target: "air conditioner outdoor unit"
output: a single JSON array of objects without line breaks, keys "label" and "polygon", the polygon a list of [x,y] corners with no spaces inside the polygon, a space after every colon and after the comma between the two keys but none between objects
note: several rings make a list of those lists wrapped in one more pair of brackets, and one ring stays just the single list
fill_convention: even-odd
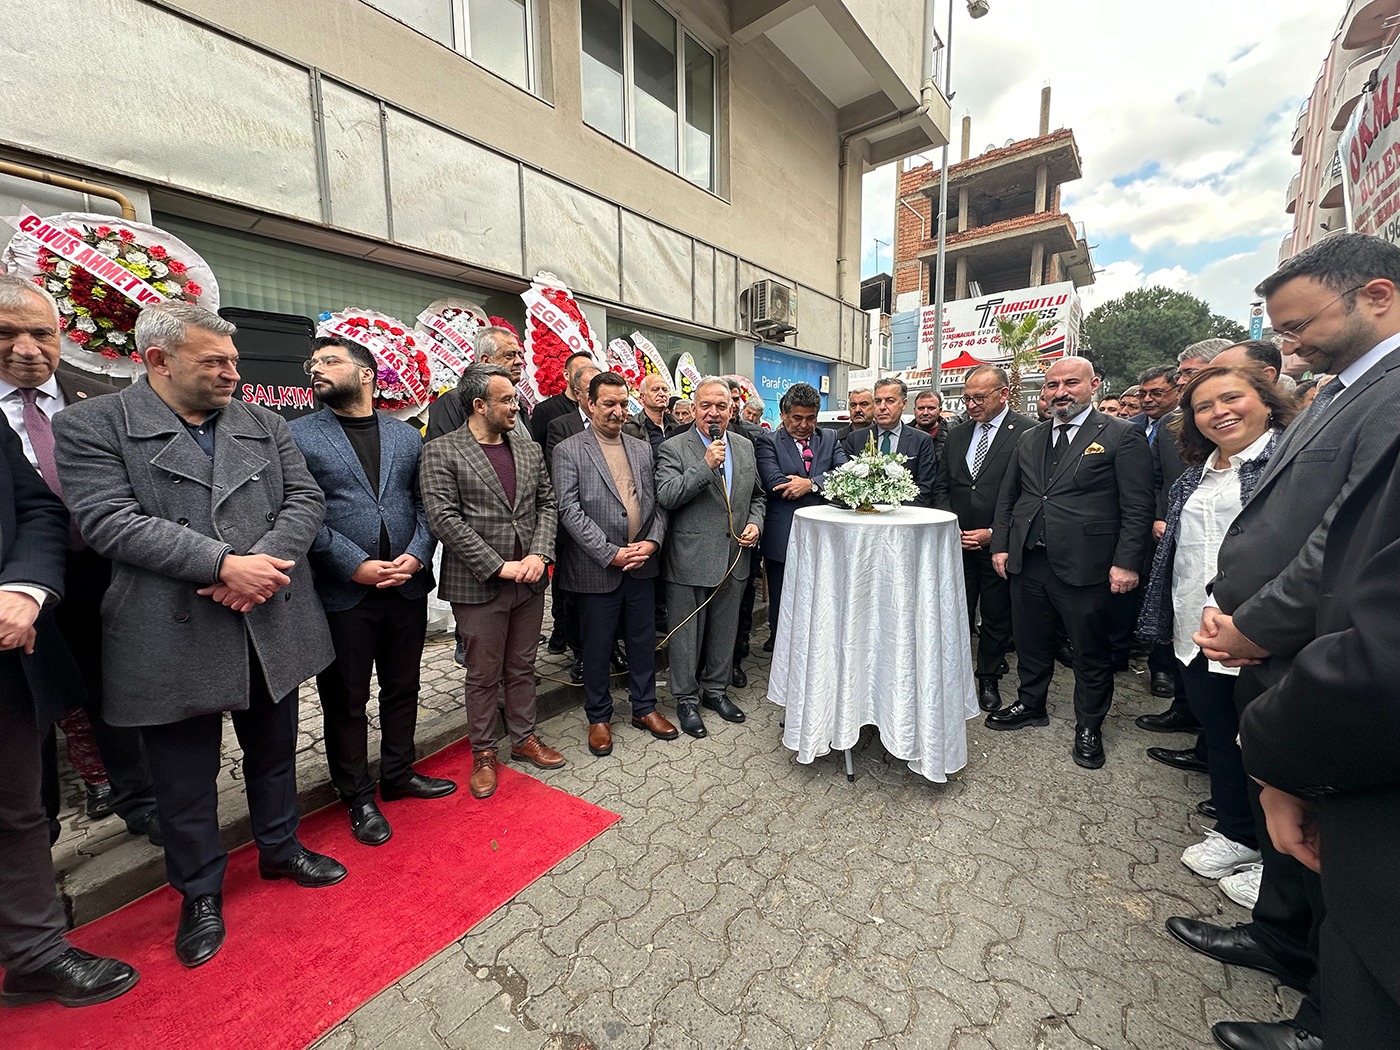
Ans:
[{"label": "air conditioner outdoor unit", "polygon": [[793,291],[791,287],[771,279],[755,282],[750,288],[748,299],[750,327],[754,332],[795,332]]}]

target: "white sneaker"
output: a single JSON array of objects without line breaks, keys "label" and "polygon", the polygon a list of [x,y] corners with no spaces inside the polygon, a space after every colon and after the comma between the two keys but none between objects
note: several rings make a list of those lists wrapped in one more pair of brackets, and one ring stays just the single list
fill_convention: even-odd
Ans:
[{"label": "white sneaker", "polygon": [[1213,830],[1206,830],[1206,838],[1201,842],[1187,848],[1181,856],[1182,863],[1204,878],[1217,879],[1228,876],[1251,863],[1261,861],[1260,853],[1228,838]]},{"label": "white sneaker", "polygon": [[1252,863],[1234,874],[1225,877],[1219,880],[1220,887],[1227,897],[1241,906],[1251,910],[1257,902],[1262,875],[1262,863]]}]

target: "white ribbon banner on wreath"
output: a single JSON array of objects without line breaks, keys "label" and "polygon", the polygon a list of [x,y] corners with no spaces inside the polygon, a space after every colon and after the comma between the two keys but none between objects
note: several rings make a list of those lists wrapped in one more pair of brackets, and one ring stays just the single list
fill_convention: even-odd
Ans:
[{"label": "white ribbon banner on wreath", "polygon": [[349,339],[365,347],[385,365],[395,371],[413,395],[418,405],[428,404],[430,395],[416,369],[402,356],[390,340],[376,336],[357,326],[351,325],[343,321],[336,321],[327,326],[332,333]]},{"label": "white ribbon banner on wreath", "polygon": [[603,365],[589,340],[575,322],[544,296],[537,287],[533,286],[520,294],[529,314],[560,337],[572,353],[588,353],[602,369]]},{"label": "white ribbon banner on wreath", "polygon": [[8,220],[18,231],[36,241],[66,261],[86,271],[140,307],[166,301],[166,297],[122,266],[88,245],[62,228],[46,222],[30,210],[24,208],[18,221]]},{"label": "white ribbon banner on wreath", "polygon": [[459,331],[451,326],[441,315],[428,311],[418,314],[417,320],[447,341],[464,356],[460,357],[449,348],[434,340],[428,340],[428,352],[433,354],[445,366],[460,376],[474,356],[474,348],[470,340]]}]

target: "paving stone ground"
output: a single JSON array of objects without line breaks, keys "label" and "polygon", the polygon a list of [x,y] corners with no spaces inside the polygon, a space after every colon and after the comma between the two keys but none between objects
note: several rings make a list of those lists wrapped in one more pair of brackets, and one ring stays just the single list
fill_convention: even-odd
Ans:
[{"label": "paving stone ground", "polygon": [[[766,700],[768,658],[758,652],[744,663],[751,684],[732,693],[749,716],[741,726],[709,716],[710,737],[663,742],[618,723],[611,757],[591,756],[578,692],[558,692],[540,733],[567,756],[569,765],[540,779],[622,815],[620,821],[457,941],[367,1003],[319,1041],[318,1050],[713,1048],[872,1050],[1175,1050],[1210,1047],[1209,1024],[1222,1019],[1278,1020],[1292,1015],[1298,996],[1261,974],[1220,965],[1177,945],[1162,926],[1175,913],[1234,923],[1248,915],[1179,862],[1180,851],[1202,836],[1194,806],[1208,791],[1205,776],[1178,772],[1145,759],[1146,745],[1187,746],[1188,738],[1143,733],[1131,718],[1165,705],[1146,694],[1144,674],[1117,674],[1117,701],[1104,732],[1109,761],[1101,771],[1084,771],[1071,763],[1071,675],[1057,668],[1050,727],[998,734],[969,722],[970,764],[945,785],[930,784],[887,755],[869,728],[855,754],[856,781],[847,783],[838,753],[801,766],[781,742],[783,709]],[[62,850],[72,880],[110,849],[156,853],[111,820],[95,823],[68,813]],[[460,721],[460,677],[446,643],[425,654],[424,719]],[[303,777],[325,780],[314,696],[303,696]],[[226,782],[230,809],[239,810],[236,748],[229,748]],[[540,665],[552,677],[564,675],[561,657]],[[675,714],[664,685],[662,713]]]}]

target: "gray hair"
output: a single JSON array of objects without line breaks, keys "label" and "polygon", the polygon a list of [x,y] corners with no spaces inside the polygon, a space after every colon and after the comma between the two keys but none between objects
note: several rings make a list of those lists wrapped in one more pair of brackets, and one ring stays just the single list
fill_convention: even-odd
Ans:
[{"label": "gray hair", "polygon": [[52,310],[56,320],[59,312],[56,301],[52,295],[42,286],[16,274],[0,274],[0,309],[7,310],[21,309],[26,305],[28,296],[38,297],[47,303]]},{"label": "gray hair", "polygon": [[857,394],[865,393],[873,395],[873,389],[868,387],[857,387],[859,388],[849,389],[847,396],[848,399]]},{"label": "gray hair", "polygon": [[1186,346],[1176,357],[1178,364],[1190,359],[1199,359],[1210,362],[1220,353],[1234,344],[1228,339],[1216,337],[1199,341]]},{"label": "gray hair", "polygon": [[883,378],[875,382],[874,387],[875,392],[882,388],[897,386],[903,399],[907,400],[908,394],[908,387],[904,380],[893,376]]},{"label": "gray hair", "polygon": [[1290,396],[1296,396],[1297,384],[1293,378],[1284,373],[1280,373],[1275,381],[1276,385],[1283,394]]},{"label": "gray hair", "polygon": [[981,375],[991,375],[997,383],[998,387],[1009,387],[1010,381],[1009,376],[1005,369],[999,366],[990,364],[982,364],[969,371],[964,378],[964,386],[973,379]]},{"label": "gray hair", "polygon": [[478,399],[486,400],[488,394],[490,381],[493,377],[501,377],[511,382],[511,373],[500,366],[473,363],[463,373],[456,388],[468,417],[475,413],[474,402]]},{"label": "gray hair", "polygon": [[177,352],[188,339],[188,329],[195,328],[220,336],[233,336],[237,328],[206,308],[187,303],[169,301],[144,307],[138,315],[135,326],[136,349],[144,356],[147,350],[154,345],[168,352]]},{"label": "gray hair", "polygon": [[499,326],[489,326],[478,331],[473,340],[473,345],[476,362],[482,362],[483,358],[488,356],[493,359],[500,343],[507,339],[518,341],[514,333],[507,329]]},{"label": "gray hair", "polygon": [[709,375],[700,379],[694,386],[692,393],[692,400],[698,397],[700,390],[706,386],[717,385],[725,387],[727,393],[731,390],[732,386],[738,386],[734,382],[724,377],[716,375]]}]

